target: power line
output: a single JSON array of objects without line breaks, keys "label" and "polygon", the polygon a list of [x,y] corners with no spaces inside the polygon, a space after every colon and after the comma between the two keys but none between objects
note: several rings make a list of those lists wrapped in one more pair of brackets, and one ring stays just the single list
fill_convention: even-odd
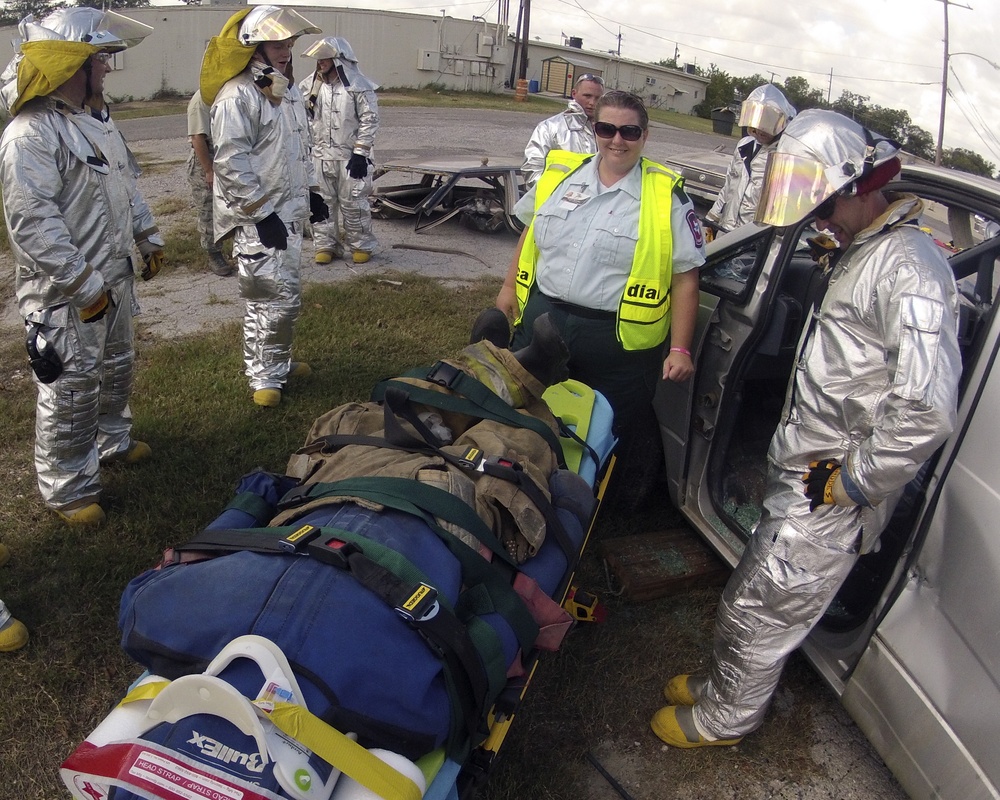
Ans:
[{"label": "power line", "polygon": [[[742,40],[724,37],[712,34],[705,34],[648,27],[635,27],[606,16],[592,14],[583,10],[592,19],[596,16],[614,24],[619,25],[664,41],[676,42],[700,51],[728,58],[738,58],[727,54],[707,50],[678,40],[678,35],[697,37],[729,42],[742,45],[760,45],[759,41]],[[908,66],[929,69],[937,69],[937,65],[920,64],[851,54],[852,62],[863,60],[889,64],[895,66]],[[844,52],[829,52],[768,43],[768,47],[802,53],[806,53],[840,58],[844,56]],[[579,2],[567,0],[556,0],[556,2],[574,7],[579,6]],[[671,35],[665,36],[649,33],[655,29]]]}]

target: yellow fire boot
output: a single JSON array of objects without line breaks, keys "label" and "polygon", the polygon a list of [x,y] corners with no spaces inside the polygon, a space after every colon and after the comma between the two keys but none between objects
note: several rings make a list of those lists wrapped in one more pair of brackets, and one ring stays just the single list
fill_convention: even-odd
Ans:
[{"label": "yellow fire boot", "polygon": [[103,524],[106,520],[106,515],[100,504],[93,502],[70,509],[55,510],[56,515],[69,525],[78,526],[88,526],[97,527]]},{"label": "yellow fire boot", "polygon": [[253,396],[253,402],[259,406],[268,407],[274,407],[279,405],[281,401],[281,390],[276,388],[267,388],[254,391]]},{"label": "yellow fire boot", "polygon": [[302,378],[310,376],[312,374],[312,370],[310,366],[307,362],[299,362],[291,361],[290,368],[288,374],[288,378]]},{"label": "yellow fire boot", "polygon": [[361,264],[366,263],[370,260],[372,254],[362,251],[354,251],[352,257],[353,263],[357,264]]},{"label": "yellow fire boot", "polygon": [[29,636],[26,627],[18,620],[12,617],[0,628],[0,652],[12,652],[18,650],[28,643]]},{"label": "yellow fire boot", "polygon": [[123,458],[124,462],[128,464],[134,464],[145,460],[151,457],[152,451],[150,447],[147,443],[133,439]]},{"label": "yellow fire boot", "polygon": [[686,749],[710,746],[732,746],[738,744],[743,737],[728,739],[706,739],[699,731],[694,723],[693,706],[667,706],[658,710],[651,720],[651,728],[658,737],[667,744],[674,747]]},{"label": "yellow fire boot", "polygon": [[320,250],[315,253],[315,264],[326,265],[332,263],[334,256],[333,252],[324,250]]},{"label": "yellow fire boot", "polygon": [[686,674],[681,674],[671,678],[664,687],[663,692],[666,699],[671,705],[693,706],[700,700],[703,694],[707,679],[693,676]]}]

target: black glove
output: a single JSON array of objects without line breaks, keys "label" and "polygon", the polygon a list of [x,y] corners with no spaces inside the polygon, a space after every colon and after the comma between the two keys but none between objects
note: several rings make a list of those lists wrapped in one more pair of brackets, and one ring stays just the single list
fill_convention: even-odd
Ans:
[{"label": "black glove", "polygon": [[255,225],[261,242],[266,247],[279,250],[283,250],[287,249],[287,228],[277,214],[273,212]]},{"label": "black glove", "polygon": [[355,153],[350,156],[347,166],[347,171],[350,177],[354,179],[362,179],[366,177],[368,170],[369,162],[366,156]]},{"label": "black glove", "polygon": [[110,290],[105,290],[96,301],[79,312],[82,323],[92,323],[103,319],[111,305],[111,294]]},{"label": "black glove", "polygon": [[318,193],[310,191],[309,195],[310,205],[310,222],[315,223],[321,222],[329,219],[329,207],[323,199]]},{"label": "black glove", "polygon": [[815,461],[810,463],[808,472],[803,475],[802,479],[805,484],[804,494],[811,500],[810,511],[814,511],[821,505],[827,504],[835,505],[836,501],[834,497],[834,487],[840,475],[841,465],[835,461],[828,460],[824,461]]}]

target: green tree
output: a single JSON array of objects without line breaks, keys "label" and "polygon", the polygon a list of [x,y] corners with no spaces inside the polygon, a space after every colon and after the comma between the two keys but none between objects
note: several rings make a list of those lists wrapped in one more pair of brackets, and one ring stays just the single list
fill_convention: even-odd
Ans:
[{"label": "green tree", "polygon": [[150,7],[150,0],[111,0],[107,3],[100,0],[78,0],[74,3],[69,3],[64,0],[6,0],[0,11],[0,25],[15,25],[29,13],[38,19],[59,8],[71,6],[84,6],[101,9],[114,8],[112,9]]},{"label": "green tree", "polygon": [[986,177],[993,178],[995,167],[993,163],[987,161],[980,155],[965,148],[956,148],[950,149],[946,148],[942,154],[942,164],[947,167]]},{"label": "green tree", "polygon": [[787,99],[799,112],[811,108],[827,108],[828,105],[821,91],[811,87],[807,80],[799,76],[791,76],[785,79],[782,89]]},{"label": "green tree", "polygon": [[736,101],[734,79],[729,74],[712,64],[706,75],[710,80],[705,90],[705,99],[692,109],[697,116],[704,118],[710,118],[712,109],[720,107],[727,107],[733,105]]},{"label": "green tree", "polygon": [[39,18],[62,5],[58,0],[7,0],[0,11],[0,25],[8,26],[15,25],[28,14],[32,14],[35,18]]},{"label": "green tree", "polygon": [[935,143],[933,137],[929,132],[918,126],[914,125],[910,125],[906,130],[903,138],[901,142],[905,151],[921,158],[928,160],[933,160],[935,155]]}]

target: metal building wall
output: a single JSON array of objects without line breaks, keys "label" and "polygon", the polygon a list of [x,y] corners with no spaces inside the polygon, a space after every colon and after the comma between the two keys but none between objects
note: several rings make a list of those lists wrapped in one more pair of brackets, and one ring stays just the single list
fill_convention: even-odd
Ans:
[{"label": "metal building wall", "polygon": [[[417,88],[433,82],[450,89],[491,92],[502,90],[509,56],[506,30],[484,22],[395,12],[296,5],[297,10],[323,30],[323,35],[343,36],[350,41],[364,73],[386,88]],[[239,6],[202,6],[131,8],[123,12],[153,27],[154,31],[140,46],[115,56],[116,71],[108,76],[106,91],[111,100],[148,99],[168,91],[189,96],[197,87],[202,55],[207,44]],[[13,55],[12,41],[17,28],[0,28],[0,64],[6,64]],[[313,70],[315,61],[297,54],[293,63],[297,81]],[[294,50],[300,55],[319,36],[302,36]]]}]

